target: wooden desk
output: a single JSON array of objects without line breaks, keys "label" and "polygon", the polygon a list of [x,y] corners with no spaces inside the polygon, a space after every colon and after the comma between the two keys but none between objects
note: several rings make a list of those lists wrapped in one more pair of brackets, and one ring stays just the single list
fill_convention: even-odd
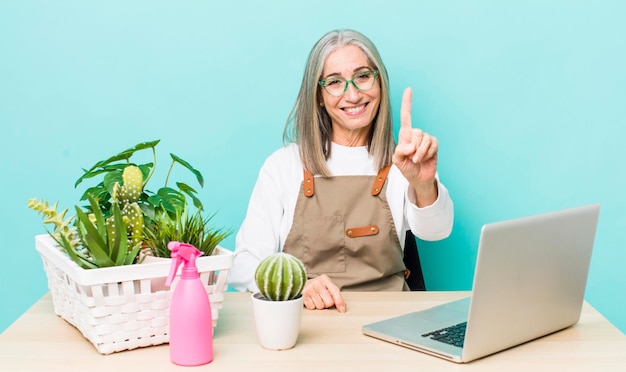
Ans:
[{"label": "wooden desk", "polygon": [[[261,370],[316,371],[377,371],[410,370],[437,371],[441,370],[486,371],[626,371],[626,337],[588,304],[584,305],[580,322],[573,327],[465,365],[459,365],[362,335],[361,325],[466,296],[468,292],[398,292],[344,293],[349,309],[344,315],[333,310],[313,311],[305,310],[298,342],[294,349],[283,351],[269,351],[261,348],[256,340],[249,293],[229,293],[226,296],[214,337],[214,362],[196,369],[219,371]],[[46,295],[0,336],[0,370],[5,371],[165,371],[186,369],[170,363],[168,344],[122,352],[102,356],[76,329],[54,314],[51,298]]]}]

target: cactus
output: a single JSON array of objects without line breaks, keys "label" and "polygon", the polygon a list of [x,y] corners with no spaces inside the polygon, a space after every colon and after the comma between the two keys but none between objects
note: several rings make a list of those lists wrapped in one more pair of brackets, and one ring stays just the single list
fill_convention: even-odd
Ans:
[{"label": "cactus", "polygon": [[117,182],[113,185],[113,189],[111,194],[113,200],[118,202],[123,209],[125,205],[131,204],[138,201],[143,190],[143,176],[141,171],[136,165],[127,165],[122,172],[122,186]]},{"label": "cactus", "polygon": [[[140,198],[143,188],[143,176],[141,170],[137,166],[129,165],[124,168],[122,175],[123,184],[121,186],[117,181],[113,186],[111,194],[113,202],[118,204],[120,208],[123,221],[126,228],[127,237],[130,249],[134,247],[142,242],[144,226],[144,222],[143,213],[137,202]],[[115,235],[115,216],[110,216],[106,221],[107,229],[110,242],[110,246],[114,244],[117,237]]]},{"label": "cactus", "polygon": [[126,203],[130,204],[138,201],[143,190],[143,176],[141,171],[138,167],[133,165],[130,165],[125,168],[124,169],[122,174],[123,184],[122,188],[123,192],[123,197]]},{"label": "cactus", "polygon": [[278,252],[262,260],[255,271],[255,279],[260,292],[266,298],[273,301],[285,301],[293,299],[299,296],[303,289],[307,278],[305,268],[302,262],[294,256],[283,252]]},{"label": "cactus", "polygon": [[126,205],[122,211],[122,213],[127,230],[130,246],[133,247],[142,242],[144,226],[144,222],[143,213],[139,206],[135,201],[133,203]]}]

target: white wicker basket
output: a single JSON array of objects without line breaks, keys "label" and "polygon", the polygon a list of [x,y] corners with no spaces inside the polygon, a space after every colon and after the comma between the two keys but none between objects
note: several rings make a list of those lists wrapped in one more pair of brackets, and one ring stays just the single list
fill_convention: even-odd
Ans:
[{"label": "white wicker basket", "polygon": [[[178,280],[175,280],[171,288],[166,288],[164,284],[170,269],[170,259],[160,262],[85,270],[81,268],[64,254],[54,240],[48,235],[37,235],[35,239],[36,247],[42,258],[54,307],[55,313],[77,328],[96,348],[102,354],[106,354],[143,347],[161,344],[169,342],[169,306],[171,294]],[[219,246],[216,255],[198,258],[196,263],[210,300],[212,309],[213,328],[217,323],[219,311],[222,307],[228,274],[233,262],[233,253]]]}]

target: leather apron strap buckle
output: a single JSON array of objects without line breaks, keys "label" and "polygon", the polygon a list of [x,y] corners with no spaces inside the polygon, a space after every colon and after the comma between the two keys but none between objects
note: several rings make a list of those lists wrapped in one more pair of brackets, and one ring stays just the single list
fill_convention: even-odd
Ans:
[{"label": "leather apron strap buckle", "polygon": [[310,173],[308,171],[304,170],[303,191],[304,196],[308,197],[312,197],[314,195],[315,191],[314,176]]},{"label": "leather apron strap buckle", "polygon": [[349,227],[346,231],[346,236],[353,238],[361,237],[365,236],[369,236],[378,234],[379,230],[378,226],[376,225],[369,225],[369,226],[350,228]]},{"label": "leather apron strap buckle", "polygon": [[380,170],[377,175],[374,182],[372,187],[371,194],[373,196],[377,196],[381,191],[388,174],[391,166],[389,165]]}]

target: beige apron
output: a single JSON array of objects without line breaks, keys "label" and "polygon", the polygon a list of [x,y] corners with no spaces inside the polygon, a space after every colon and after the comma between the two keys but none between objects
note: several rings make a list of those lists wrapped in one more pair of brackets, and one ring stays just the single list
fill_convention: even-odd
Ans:
[{"label": "beige apron", "polygon": [[385,194],[389,166],[380,171],[377,176],[345,176],[315,179],[310,173],[304,171],[304,178],[297,201],[292,226],[284,244],[283,251],[299,257],[306,266],[309,279],[325,273],[342,290],[360,291],[395,290],[409,290],[404,278],[405,270],[402,251]]}]

